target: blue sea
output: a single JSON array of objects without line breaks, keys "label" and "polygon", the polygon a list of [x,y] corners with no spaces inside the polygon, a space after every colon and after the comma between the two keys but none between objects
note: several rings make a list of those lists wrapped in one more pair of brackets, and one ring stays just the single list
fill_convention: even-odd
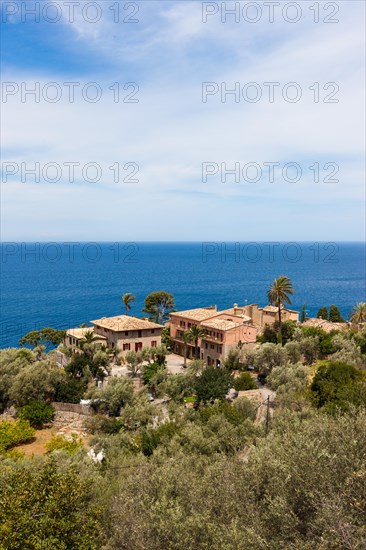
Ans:
[{"label": "blue sea", "polygon": [[365,266],[365,245],[361,243],[264,243],[223,243],[219,242],[191,243],[2,243],[1,248],[1,348],[17,346],[19,338],[27,332],[47,326],[64,329],[78,326],[104,316],[113,316],[125,312],[120,296],[127,291],[137,296],[130,314],[141,317],[144,298],[152,291],[165,290],[174,294],[177,310],[217,304],[219,309],[230,307],[234,304],[257,303],[265,305],[268,286],[276,276],[285,275],[291,278],[295,291],[291,306],[298,310],[305,303],[308,316],[315,316],[319,307],[336,304],[346,318],[355,303],[366,300]]}]

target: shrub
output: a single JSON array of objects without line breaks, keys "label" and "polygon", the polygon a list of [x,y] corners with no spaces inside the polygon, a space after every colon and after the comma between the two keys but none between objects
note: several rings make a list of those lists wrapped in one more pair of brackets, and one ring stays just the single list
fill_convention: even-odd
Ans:
[{"label": "shrub", "polygon": [[66,439],[63,435],[57,435],[53,437],[51,441],[46,444],[47,452],[48,453],[55,451],[60,450],[64,451],[71,455],[77,452],[83,445],[82,441],[76,434],[72,434],[72,439],[70,440]]},{"label": "shrub", "polygon": [[54,414],[54,410],[52,406],[46,403],[39,401],[32,401],[27,405],[23,407],[18,411],[18,415],[20,419],[29,421],[31,426],[37,428],[42,428],[44,424],[50,423],[52,421]]},{"label": "shrub", "polygon": [[242,372],[239,377],[234,380],[234,386],[235,390],[239,391],[243,391],[247,390],[256,389],[257,387],[251,375],[247,372]]},{"label": "shrub", "polygon": [[328,412],[333,412],[337,409],[348,410],[350,405],[357,406],[363,405],[366,401],[366,385],[364,377],[358,369],[351,365],[340,362],[330,362],[320,366],[315,375],[310,389],[312,402],[319,408],[324,408]]},{"label": "shrub", "polygon": [[26,366],[20,370],[14,378],[9,393],[9,398],[11,403],[18,407],[22,407],[26,405],[31,401],[45,401],[49,402],[53,400],[56,392],[56,386],[65,376],[64,372],[59,368],[52,364],[47,360],[43,360]]},{"label": "shrub", "polygon": [[219,369],[212,367],[207,367],[196,381],[196,392],[198,401],[208,402],[212,402],[216,399],[224,399],[229,389],[233,384],[233,379],[229,372],[223,369]]},{"label": "shrub", "polygon": [[224,368],[228,370],[229,371],[238,370],[240,365],[239,363],[240,361],[240,353],[238,349],[231,349],[228,354],[228,355],[226,359],[223,363]]},{"label": "shrub", "polygon": [[99,479],[94,469],[93,476],[86,462],[80,469],[71,464],[59,465],[51,455],[43,460],[34,460],[9,461],[7,467],[0,470],[0,548],[5,549],[54,549],[63,550],[80,549],[96,550],[104,545],[99,539],[102,525],[102,516],[94,497],[95,492],[94,488]]},{"label": "shrub", "polygon": [[109,379],[107,384],[101,389],[94,387],[85,395],[92,399],[92,405],[98,412],[110,414],[112,416],[120,416],[121,410],[126,404],[132,403],[134,398],[133,391],[133,384],[130,379],[123,377],[120,378],[114,377]]},{"label": "shrub", "polygon": [[275,329],[267,324],[266,324],[261,335],[257,337],[257,342],[266,343],[272,343],[277,344],[278,342],[277,333]]},{"label": "shrub", "polygon": [[87,387],[87,382],[83,379],[79,379],[73,378],[69,375],[64,378],[58,382],[56,386],[55,401],[69,403],[74,403],[78,404],[83,397],[86,391]]},{"label": "shrub", "polygon": [[28,421],[22,420],[14,421],[4,421],[0,422],[0,453],[2,453],[8,449],[17,445],[26,442],[34,438],[35,430],[31,427]]},{"label": "shrub", "polygon": [[239,413],[243,419],[248,418],[254,421],[254,420],[256,416],[256,408],[252,402],[247,398],[243,396],[237,399],[233,402],[233,406]]},{"label": "shrub", "polygon": [[253,419],[253,405],[245,397],[244,399],[246,403],[242,407],[242,398],[240,398],[234,402],[236,404],[238,400],[240,405],[236,406],[231,405],[225,401],[221,402],[217,402],[213,405],[204,407],[199,411],[199,417],[202,422],[207,423],[214,416],[220,415],[224,416],[227,421],[236,426],[242,424],[243,420],[247,418]]},{"label": "shrub", "polygon": [[163,440],[167,441],[171,439],[178,431],[177,425],[173,422],[167,422],[155,429],[144,429],[141,434],[141,450],[145,456],[150,456],[156,448]]},{"label": "shrub", "polygon": [[123,422],[117,418],[107,418],[103,417],[99,428],[101,432],[108,434],[117,434],[123,427]]},{"label": "shrub", "polygon": [[195,403],[197,400],[197,396],[193,395],[194,396],[188,396],[184,398],[184,402],[187,403]]}]

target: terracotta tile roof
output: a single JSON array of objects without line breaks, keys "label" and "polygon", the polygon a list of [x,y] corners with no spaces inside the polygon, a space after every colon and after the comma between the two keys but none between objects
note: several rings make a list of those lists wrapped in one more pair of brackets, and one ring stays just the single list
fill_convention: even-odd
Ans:
[{"label": "terracotta tile roof", "polygon": [[233,329],[241,326],[241,323],[238,323],[231,320],[219,319],[214,318],[206,321],[202,322],[202,327],[212,328],[224,331]]},{"label": "terracotta tile roof", "polygon": [[[217,313],[222,314],[226,314],[234,316],[239,319],[243,320],[243,322],[246,322],[251,320],[251,317],[248,316],[241,313],[238,313],[238,310],[243,310],[242,306],[237,308],[230,308],[219,312]],[[235,309],[236,309],[236,313],[235,314]]]},{"label": "terracotta tile roof", "polygon": [[139,330],[159,328],[163,329],[163,326],[149,321],[130,316],[122,315],[111,317],[105,317],[90,322],[94,325],[97,325],[104,328],[118,332],[122,331],[135,330]]},{"label": "terracotta tile roof", "polygon": [[345,323],[332,322],[319,318],[308,318],[303,324],[302,322],[302,326],[317,327],[322,328],[324,331],[329,333],[333,330],[338,330],[342,331],[347,330],[349,324]]},{"label": "terracotta tile roof", "polygon": [[[94,332],[94,327],[79,327],[77,328],[73,328],[69,329],[66,331],[67,335],[71,336],[78,339],[82,339],[87,332]],[[105,339],[105,337],[100,335],[100,339]]]},{"label": "terracotta tile roof", "polygon": [[263,311],[268,312],[276,313],[278,312],[278,308],[279,307],[275,306],[268,305],[263,308]]},{"label": "terracotta tile roof", "polygon": [[181,317],[195,321],[200,322],[218,315],[217,309],[209,308],[198,308],[194,309],[176,312],[169,314],[172,316],[176,316]]}]

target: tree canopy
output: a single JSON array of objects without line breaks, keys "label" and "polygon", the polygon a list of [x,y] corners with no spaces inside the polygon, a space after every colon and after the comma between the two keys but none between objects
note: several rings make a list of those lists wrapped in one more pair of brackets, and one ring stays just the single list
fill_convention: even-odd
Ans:
[{"label": "tree canopy", "polygon": [[145,305],[142,311],[149,314],[150,319],[157,323],[161,324],[168,319],[169,313],[174,312],[175,305],[174,298],[172,294],[165,291],[155,291],[148,295],[145,299]]}]

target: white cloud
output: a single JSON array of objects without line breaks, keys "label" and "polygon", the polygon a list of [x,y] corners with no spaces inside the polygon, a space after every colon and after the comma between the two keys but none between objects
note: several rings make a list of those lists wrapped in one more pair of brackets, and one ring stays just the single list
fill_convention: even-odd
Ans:
[{"label": "white cloud", "polygon": [[[222,25],[219,19],[202,25],[199,5],[176,3],[168,7],[159,2],[154,20],[150,5],[135,47],[130,28],[127,39],[115,40],[110,21],[103,21],[97,29],[80,22],[73,27],[80,43],[119,63],[120,71],[113,77],[123,82],[129,51],[142,71],[138,104],[114,103],[108,87],[112,81],[104,75],[102,100],[91,105],[78,97],[75,103],[20,103],[18,97],[10,98],[3,118],[4,151],[14,151],[3,159],[19,162],[99,162],[103,169],[103,180],[98,184],[59,183],[44,185],[11,183],[3,184],[4,238],[11,240],[26,233],[28,238],[54,238],[123,239],[126,233],[129,240],[170,238],[180,240],[196,238],[210,239],[210,230],[215,238],[236,239],[241,226],[249,238],[286,238],[286,232],[296,224],[297,239],[363,238],[362,209],[354,204],[363,197],[362,157],[364,149],[362,44],[364,37],[361,17],[362,7],[356,2],[342,15],[343,21],[336,25],[312,25],[308,22],[290,27],[282,22],[276,28],[265,25]],[[340,184],[315,185],[307,174],[297,185],[277,181],[277,185],[223,183],[212,178],[204,185],[201,180],[201,165],[203,161],[222,162],[298,162],[305,166],[316,162],[337,162],[341,167]],[[204,104],[201,100],[201,82],[210,80],[227,83],[228,88],[237,82],[259,82],[265,94],[264,82],[299,82],[304,98],[293,104],[280,99],[271,104],[264,100],[254,104],[243,101],[222,103],[217,95]],[[140,165],[139,184],[114,184],[109,165],[134,161]],[[337,104],[315,103],[309,86],[314,83],[336,82],[340,87]],[[42,80],[25,69],[6,76],[5,81]],[[69,79],[50,71],[47,80],[61,84]],[[325,212],[331,202],[332,219],[325,229],[323,223]],[[271,33],[266,41],[264,29]],[[90,81],[98,78],[90,73]]]}]

